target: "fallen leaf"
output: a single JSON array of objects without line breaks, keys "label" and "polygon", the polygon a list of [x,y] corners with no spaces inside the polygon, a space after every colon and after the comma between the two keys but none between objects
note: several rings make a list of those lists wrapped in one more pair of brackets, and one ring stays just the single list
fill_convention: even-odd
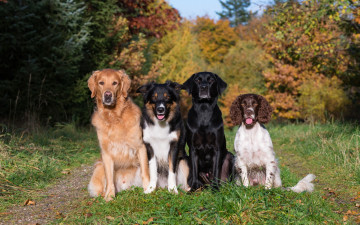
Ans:
[{"label": "fallen leaf", "polygon": [[344,215],[343,218],[343,222],[346,222],[348,220],[348,216],[346,215]]},{"label": "fallen leaf", "polygon": [[112,220],[116,219],[114,217],[110,216],[106,216],[106,219]]},{"label": "fallen leaf", "polygon": [[356,203],[355,206],[359,208],[360,208],[360,204],[358,203]]},{"label": "fallen leaf", "polygon": [[153,222],[154,218],[155,217],[152,217],[147,220],[148,221],[143,221],[143,224],[150,224],[148,223]]},{"label": "fallen leaf", "polygon": [[66,169],[61,172],[63,174],[70,174],[70,169]]},{"label": "fallen leaf", "polygon": [[56,216],[55,217],[56,219],[60,219],[66,217],[60,212],[56,212]]},{"label": "fallen leaf", "polygon": [[24,202],[23,206],[32,205],[36,205],[35,201],[33,201],[29,199],[28,199]]},{"label": "fallen leaf", "polygon": [[85,217],[89,218],[90,217],[94,215],[91,213],[87,213],[86,212]]}]

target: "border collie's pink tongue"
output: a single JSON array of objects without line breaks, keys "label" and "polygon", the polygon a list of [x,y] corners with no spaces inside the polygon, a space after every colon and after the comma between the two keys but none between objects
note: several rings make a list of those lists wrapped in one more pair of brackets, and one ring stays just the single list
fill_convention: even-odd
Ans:
[{"label": "border collie's pink tongue", "polygon": [[245,123],[249,125],[253,123],[253,119],[251,118],[247,118],[245,122],[247,122]]},{"label": "border collie's pink tongue", "polygon": [[164,119],[165,115],[157,115],[158,120],[160,120]]}]

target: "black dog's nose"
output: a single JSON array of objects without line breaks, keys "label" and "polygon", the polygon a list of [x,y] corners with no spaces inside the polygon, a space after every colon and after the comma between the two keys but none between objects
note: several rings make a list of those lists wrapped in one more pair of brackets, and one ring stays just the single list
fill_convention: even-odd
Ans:
[{"label": "black dog's nose", "polygon": [[207,85],[202,85],[200,86],[201,90],[205,90],[207,87]]},{"label": "black dog's nose", "polygon": [[164,113],[165,109],[164,107],[160,106],[161,107],[157,107],[156,111],[157,109],[157,113]]}]

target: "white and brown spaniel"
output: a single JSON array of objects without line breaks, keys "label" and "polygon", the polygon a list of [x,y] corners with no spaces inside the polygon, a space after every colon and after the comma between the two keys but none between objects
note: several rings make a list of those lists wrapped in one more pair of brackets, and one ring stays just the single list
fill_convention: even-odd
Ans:
[{"label": "white and brown spaniel", "polygon": [[[263,185],[268,189],[282,186],[280,175],[280,171],[269,132],[266,129],[263,124],[268,123],[271,118],[272,108],[264,97],[254,94],[245,94],[237,97],[230,109],[230,116],[233,123],[240,126],[236,134],[234,145],[236,154],[235,163],[235,179],[237,184],[247,186]],[[312,174],[308,174],[307,176],[298,182],[298,184],[287,189],[299,193],[305,191],[312,192],[315,186],[311,183],[316,176]]]}]

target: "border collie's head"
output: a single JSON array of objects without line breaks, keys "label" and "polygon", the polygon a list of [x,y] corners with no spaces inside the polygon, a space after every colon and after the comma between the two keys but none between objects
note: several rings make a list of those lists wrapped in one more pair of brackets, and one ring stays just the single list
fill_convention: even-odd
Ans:
[{"label": "border collie's head", "polygon": [[167,81],[166,83],[160,84],[153,82],[144,85],[137,89],[137,93],[141,93],[143,96],[144,104],[146,108],[148,114],[153,120],[153,117],[160,121],[170,121],[174,116],[177,109],[178,111],[180,97],[179,93],[181,89],[181,85],[175,82]]}]

